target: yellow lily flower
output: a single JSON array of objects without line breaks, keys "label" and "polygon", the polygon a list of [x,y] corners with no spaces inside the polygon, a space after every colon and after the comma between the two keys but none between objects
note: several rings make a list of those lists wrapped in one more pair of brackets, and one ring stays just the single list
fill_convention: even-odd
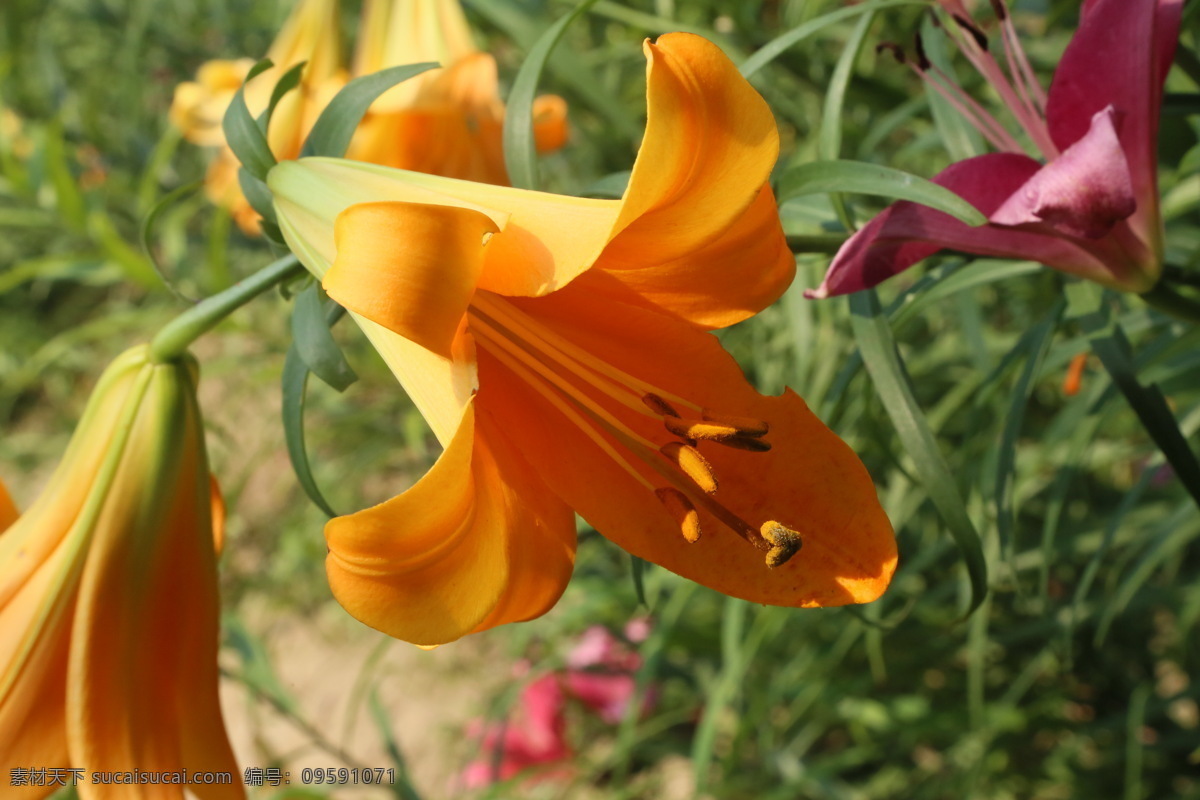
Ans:
[{"label": "yellow lily flower", "polygon": [[[82,800],[183,798],[185,789],[204,800],[245,797],[225,731],[218,699],[218,609],[214,521],[220,519],[219,500],[209,474],[195,389],[194,363],[153,364],[142,346],[120,355],[101,378],[60,466],[35,504],[19,518],[6,492],[0,487],[0,761],[7,768],[81,770],[77,790]],[[14,783],[5,796],[36,798],[52,794],[56,786],[22,786]],[[134,781],[101,783],[123,775]]]},{"label": "yellow lily flower", "polygon": [[[364,10],[352,76],[357,77],[395,66],[432,61],[447,65],[401,84],[374,103],[350,147],[347,157],[416,171],[499,184],[508,184],[501,139],[504,113],[494,58],[476,50],[459,0],[368,0]],[[276,66],[251,81],[246,90],[247,105],[255,115],[266,108],[275,82],[294,64],[309,60],[300,87],[284,97],[273,114],[267,138],[277,160],[295,159],[318,116],[347,79],[337,43],[337,0],[301,0],[267,55]],[[208,62],[199,69],[196,81],[178,85],[170,114],[171,120],[193,144],[223,147],[206,176],[206,191],[212,201],[227,207],[244,232],[257,233],[259,217],[242,195],[237,178],[239,163],[225,144],[221,123],[225,110],[253,63],[250,59]],[[567,138],[566,103],[557,96],[537,97],[533,108],[537,146],[543,152],[561,148]]]},{"label": "yellow lily flower", "polygon": [[768,106],[717,47],[696,35],[670,34],[647,46],[649,126],[621,201],[584,199],[460,181],[335,159],[308,159],[276,165],[268,176],[282,230],[291,248],[333,297],[349,309],[425,417],[446,450],[414,487],[387,502],[327,523],[327,571],[334,594],[352,615],[392,636],[431,646],[489,627],[539,616],[557,600],[572,572],[575,543],[574,511],[627,551],[722,592],[752,601],[783,606],[822,606],[871,601],[885,589],[896,564],[895,536],[858,457],[816,418],[796,394],[761,397],[708,331],[741,321],[774,302],[795,272],[767,180],[778,153],[778,134]]},{"label": "yellow lily flower", "polygon": [[[497,67],[493,56],[476,50],[459,0],[367,0],[354,71],[359,76],[393,66],[432,61],[445,65],[444,69],[428,72],[397,86],[377,101],[359,128],[347,157],[408,170],[503,185],[509,184],[503,156],[502,131],[505,110],[499,94]],[[533,110],[536,145],[542,153],[560,148],[567,141],[566,104],[560,97],[547,95],[536,98]]]},{"label": "yellow lily flower", "polygon": [[[326,105],[346,81],[338,35],[337,0],[300,0],[265,56],[275,64],[246,85],[245,97],[248,108],[255,117],[267,108],[272,91],[285,72],[297,64],[307,62],[298,87],[283,97],[275,109],[268,132],[268,142],[277,160],[296,158],[309,131]],[[237,180],[238,160],[225,144],[222,122],[226,109],[254,63],[252,59],[206,61],[197,72],[197,80],[177,85],[169,116],[187,139],[197,145],[222,147],[206,177],[206,193],[214,203],[226,206],[239,226],[248,233],[258,232],[258,215],[244,198]]]}]

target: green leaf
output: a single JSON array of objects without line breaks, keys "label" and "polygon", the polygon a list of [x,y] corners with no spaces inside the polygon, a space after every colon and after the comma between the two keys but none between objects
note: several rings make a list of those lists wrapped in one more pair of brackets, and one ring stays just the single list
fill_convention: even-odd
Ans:
[{"label": "green leaf", "polygon": [[391,713],[380,700],[377,689],[372,691],[369,697],[369,706],[372,719],[385,745],[385,749],[396,769],[396,782],[391,787],[393,792],[402,800],[420,800],[420,797],[412,785],[406,760],[402,752],[392,724]]},{"label": "green leaf", "polygon": [[638,557],[631,554],[631,576],[633,581],[638,604],[644,608],[649,609],[649,605],[646,596],[644,575],[649,563]]},{"label": "green leaf", "polygon": [[575,9],[558,20],[540,36],[529,52],[516,77],[508,97],[503,133],[503,141],[506,167],[511,185],[518,188],[537,189],[538,183],[532,109],[538,83],[548,58],[568,26],[597,0],[583,0]]},{"label": "green leaf", "polygon": [[347,361],[332,336],[329,322],[324,307],[324,294],[319,285],[315,283],[297,295],[292,317],[292,328],[295,349],[309,370],[326,383],[338,391],[343,391],[357,380],[357,376]]},{"label": "green leaf", "polygon": [[1014,352],[1029,352],[1024,368],[1012,392],[1010,408],[1000,440],[996,471],[995,492],[998,537],[1002,551],[1011,554],[1014,519],[1012,488],[1015,478],[1016,441],[1020,433],[1026,407],[1029,402],[1037,378],[1041,371],[1056,328],[1066,304],[1060,301],[1041,322],[1025,334],[1014,348]]},{"label": "green leaf", "polygon": [[254,210],[267,222],[276,225],[277,219],[273,203],[273,195],[264,181],[256,177],[244,167],[239,169],[237,174],[239,185],[245,198]]},{"label": "green leaf", "polygon": [[956,483],[911,389],[907,372],[895,345],[891,330],[882,313],[875,290],[866,290],[849,296],[852,324],[862,357],[874,386],[908,454],[912,459],[923,487],[945,522],[963,557],[971,584],[971,597],[967,614],[974,612],[988,595],[987,567],[980,537],[956,488]]},{"label": "green leaf", "polygon": [[780,203],[802,195],[838,192],[865,194],[915,202],[945,213],[969,225],[976,226],[986,224],[987,218],[966,200],[950,190],[919,177],[893,168],[849,160],[831,160],[802,164],[785,171],[779,180],[778,198]]},{"label": "green leaf", "polygon": [[[836,159],[841,153],[842,135],[841,121],[844,113],[843,108],[853,68],[875,16],[874,12],[869,12],[859,19],[845,44],[826,89],[817,146],[818,155],[827,160]],[[839,190],[833,190],[830,199],[839,220],[847,231],[854,231],[856,226],[852,213]]]},{"label": "green leaf", "polygon": [[877,0],[856,5],[852,7],[843,8],[802,24],[782,34],[769,42],[744,61],[740,68],[741,75],[748,78],[766,65],[803,40],[840,21],[865,13],[869,13],[888,8],[909,5],[928,5],[924,0]]},{"label": "green leaf", "polygon": [[176,286],[156,258],[152,241],[154,229],[160,214],[179,200],[191,194],[204,185],[204,181],[197,181],[178,187],[165,195],[152,206],[143,221],[140,230],[140,241],[144,253],[157,274],[167,288],[176,298],[190,302],[195,302],[184,295]]},{"label": "green leaf", "polygon": [[293,344],[287,353],[282,376],[282,410],[281,415],[289,459],[299,483],[313,503],[331,518],[339,515],[326,500],[319,488],[313,475],[307,454],[304,429],[304,410],[309,370]]},{"label": "green leaf", "polygon": [[299,84],[303,70],[308,61],[303,61],[288,69],[275,85],[272,92],[267,109],[261,114],[257,121],[265,134],[268,130],[270,120],[278,103],[285,95]]},{"label": "green leaf", "polygon": [[373,102],[388,90],[408,79],[439,66],[435,63],[428,62],[394,67],[352,80],[333,98],[317,119],[302,148],[301,157],[316,156],[343,157],[359,124]]},{"label": "green leaf", "polygon": [[[613,93],[606,88],[605,81],[591,68],[591,57],[586,60],[570,50],[556,49],[549,58],[549,66],[558,80],[571,88],[576,95],[598,112],[616,129],[616,134],[636,145],[642,134],[642,128],[629,108]],[[471,0],[471,9],[505,32],[524,49],[528,50],[537,40],[543,28],[535,9],[523,9],[521,4],[515,4],[508,0]]]},{"label": "green leaf", "polygon": [[1196,504],[1200,507],[1200,464],[1182,432],[1162,392],[1156,384],[1145,386],[1138,380],[1129,342],[1120,324],[1112,318],[1111,310],[1100,287],[1087,282],[1077,281],[1067,285],[1067,295],[1071,314],[1077,317],[1084,331],[1088,334],[1092,347],[1116,386],[1138,417],[1144,428],[1157,445]]},{"label": "green leaf", "polygon": [[264,59],[256,64],[249,72],[244,83],[236,92],[224,116],[222,126],[227,143],[244,167],[255,177],[264,180],[269,170],[276,162],[263,130],[251,114],[245,101],[244,92],[246,83],[274,65],[269,59]]}]

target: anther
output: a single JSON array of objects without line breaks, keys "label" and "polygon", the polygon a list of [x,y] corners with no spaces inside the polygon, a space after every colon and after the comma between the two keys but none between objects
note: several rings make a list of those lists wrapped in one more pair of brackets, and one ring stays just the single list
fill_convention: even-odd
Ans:
[{"label": "anther", "polygon": [[766,554],[765,560],[768,568],[775,568],[785,564],[802,548],[802,539],[799,533],[775,521],[767,521],[762,525],[760,532],[764,540],[770,544],[771,548]]},{"label": "anther", "polygon": [[1001,22],[1007,21],[1008,13],[1003,0],[991,0],[991,5],[996,16]]},{"label": "anther", "polygon": [[876,45],[875,49],[876,55],[885,51],[889,51],[898,64],[906,64],[906,58],[902,47],[894,42],[882,42]]},{"label": "anther", "polygon": [[746,417],[719,414],[712,412],[708,409],[702,409],[702,417],[706,421],[727,425],[736,428],[740,437],[747,437],[758,438],[764,436],[769,430],[769,425],[767,421]]},{"label": "anther", "polygon": [[771,450],[771,443],[758,438],[737,436],[719,441],[719,444],[733,448],[757,453],[766,452]]},{"label": "anther", "polygon": [[653,393],[647,393],[641,397],[642,402],[653,412],[665,417],[677,418],[681,415],[668,402],[658,395]]},{"label": "anther", "polygon": [[673,434],[690,440],[707,440],[720,441],[738,436],[740,430],[733,425],[673,417],[666,417],[664,421],[665,427]]},{"label": "anther", "polygon": [[973,37],[979,47],[984,51],[988,51],[988,41],[986,35],[968,19],[956,14],[952,17],[959,27],[965,31]]},{"label": "anther", "polygon": [[683,538],[689,543],[696,543],[701,538],[701,530],[698,511],[682,492],[670,487],[663,487],[655,490],[655,495],[670,514],[674,517],[680,528]]},{"label": "anther", "polygon": [[914,34],[914,47],[918,68],[923,71],[929,70],[932,64],[927,57],[924,49],[922,37],[918,34]]},{"label": "anther", "polygon": [[[697,440],[706,440],[728,445],[734,440],[748,440],[759,439],[769,431],[769,425],[766,421],[736,417],[718,417],[705,411],[704,420],[670,417],[664,417],[664,424],[668,431],[692,444]],[[770,449],[751,446],[741,449]]]},{"label": "anther", "polygon": [[679,442],[669,442],[660,448],[660,452],[677,466],[700,488],[707,494],[714,494],[718,487],[717,480],[709,463],[697,449]]}]

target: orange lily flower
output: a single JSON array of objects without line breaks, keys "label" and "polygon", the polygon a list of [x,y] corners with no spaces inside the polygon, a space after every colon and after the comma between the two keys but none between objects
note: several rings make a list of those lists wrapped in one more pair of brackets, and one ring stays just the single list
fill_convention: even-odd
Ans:
[{"label": "orange lily flower", "polygon": [[[348,158],[409,170],[502,185],[509,183],[503,157],[502,130],[505,109],[499,94],[497,67],[493,57],[476,49],[459,0],[367,0],[354,71],[357,76],[408,63],[439,62],[446,68],[425,73],[392,89],[374,104],[349,149]],[[533,109],[536,144],[543,153],[563,147],[567,138],[566,103],[558,96],[537,97]]]},{"label": "orange lily flower", "polygon": [[[499,94],[496,64],[490,55],[476,51],[459,0],[368,0],[360,27],[360,38],[351,77],[367,75],[389,67],[431,61],[445,64],[448,68],[423,74],[390,91],[373,105],[348,152],[350,158],[435,174],[507,185],[501,140],[504,110]],[[274,86],[287,69],[308,60],[299,89],[284,96],[273,115],[267,137],[276,160],[295,159],[318,116],[347,79],[337,41],[337,0],[301,0],[266,56],[276,65],[247,84],[246,103],[255,116],[266,108]],[[190,142],[223,148],[209,170],[205,188],[211,200],[228,207],[241,228],[251,234],[258,232],[258,216],[243,196],[237,179],[238,161],[225,144],[221,123],[226,108],[254,62],[250,59],[209,61],[198,70],[197,81],[178,85],[169,116]],[[559,96],[543,96],[534,102],[535,134],[540,151],[560,148],[566,142],[566,104]]]},{"label": "orange lily flower", "polygon": [[[268,132],[268,143],[277,159],[296,158],[320,112],[346,81],[337,33],[338,27],[337,0],[300,0],[265,56],[275,64],[246,85],[245,99],[250,112],[256,116],[267,108],[272,91],[285,72],[297,64],[307,62],[299,86],[283,97],[276,108]],[[254,63],[251,58],[211,61],[200,66],[196,81],[177,85],[169,116],[187,139],[197,145],[221,147],[206,176],[206,194],[213,203],[227,207],[240,228],[248,234],[258,234],[260,219],[243,195],[236,175],[240,164],[225,143],[222,121],[226,110]]]},{"label": "orange lily flower", "polygon": [[428,474],[406,492],[386,502],[327,523],[328,574],[335,596],[358,620],[421,646],[444,643],[476,631],[541,615],[557,600],[572,571],[575,543],[574,510],[623,549],[725,593],[765,604],[803,607],[868,602],[884,591],[896,564],[895,540],[870,478],[857,456],[790,391],[777,398],[758,395],[709,331],[746,319],[773,302],[793,279],[794,269],[767,180],[778,153],[778,132],[767,105],[716,46],[697,36],[672,33],[644,46],[648,61],[648,128],[621,201],[576,198],[454,180],[336,159],[310,159],[278,164],[268,176],[282,230],[292,249],[332,296],[350,310],[446,448]]},{"label": "orange lily flower", "polygon": [[[209,476],[195,388],[195,363],[152,364],[141,346],[122,354],[102,376],[60,466],[35,504],[19,518],[5,490],[0,490],[0,762],[9,768],[82,770],[77,788],[81,800],[183,798],[185,788],[204,800],[245,797],[224,728],[218,698],[218,613],[214,520],[220,520],[219,498]],[[7,794],[35,799],[53,793],[55,785],[22,786],[14,782]],[[104,773],[142,773],[124,784],[98,782]],[[202,771],[229,777],[225,783],[191,782]]]}]

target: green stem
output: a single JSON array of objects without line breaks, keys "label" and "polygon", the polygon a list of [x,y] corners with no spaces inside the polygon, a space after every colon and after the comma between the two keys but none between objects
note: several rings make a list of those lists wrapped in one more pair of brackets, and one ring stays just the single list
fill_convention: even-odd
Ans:
[{"label": "green stem", "polygon": [[159,331],[152,340],[149,347],[150,361],[157,363],[166,363],[181,356],[195,340],[214,327],[235,310],[272,287],[303,270],[296,257],[290,254],[267,266],[229,288],[200,302],[170,322]]},{"label": "green stem", "polygon": [[836,253],[848,238],[848,234],[817,234],[813,235],[795,235],[787,237],[787,243],[792,252],[797,254],[808,253],[815,253],[832,254]]},{"label": "green stem", "polygon": [[1152,289],[1138,296],[1146,303],[1175,317],[1193,323],[1200,323],[1200,302],[1177,292],[1163,279]]}]

